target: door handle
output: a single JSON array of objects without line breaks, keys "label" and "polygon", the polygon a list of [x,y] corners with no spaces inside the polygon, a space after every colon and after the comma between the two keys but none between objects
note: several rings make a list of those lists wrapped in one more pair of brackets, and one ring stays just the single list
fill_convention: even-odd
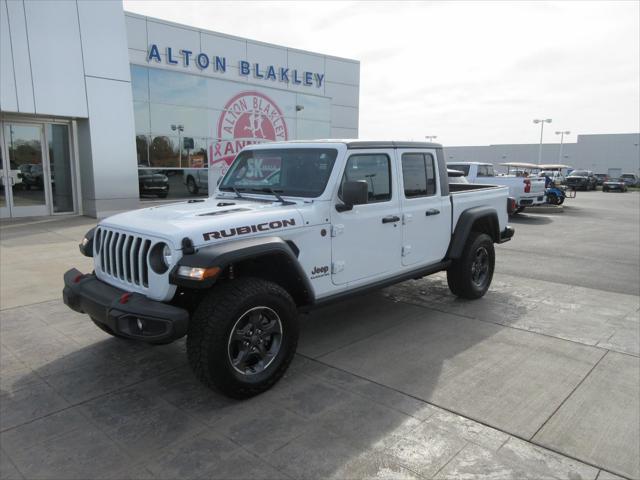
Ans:
[{"label": "door handle", "polygon": [[437,209],[430,209],[425,212],[426,217],[427,216],[430,216],[437,215],[441,212]]},{"label": "door handle", "polygon": [[382,218],[382,222],[383,224],[390,223],[400,222],[400,217],[395,215],[391,215]]}]

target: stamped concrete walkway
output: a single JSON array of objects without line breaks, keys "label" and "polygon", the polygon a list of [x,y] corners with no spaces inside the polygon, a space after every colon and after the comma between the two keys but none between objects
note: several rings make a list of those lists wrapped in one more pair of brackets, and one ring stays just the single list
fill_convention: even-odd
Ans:
[{"label": "stamped concrete walkway", "polygon": [[91,219],[72,218],[38,223],[4,223],[0,228],[0,478],[444,478],[531,478],[586,479],[639,478],[640,422],[639,297],[504,274],[499,259],[493,287],[484,299],[474,302],[459,301],[448,293],[444,275],[411,281],[302,316],[299,353],[286,377],[270,392],[245,402],[232,401],[199,385],[186,365],[184,340],[160,348],[109,338],[81,316],[60,303],[61,272],[69,266],[91,267],[77,252],[78,239],[92,223]]}]

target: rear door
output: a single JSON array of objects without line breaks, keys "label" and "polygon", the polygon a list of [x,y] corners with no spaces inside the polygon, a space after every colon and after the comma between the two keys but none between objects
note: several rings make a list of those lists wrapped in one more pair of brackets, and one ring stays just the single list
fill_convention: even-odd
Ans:
[{"label": "rear door", "polygon": [[419,151],[408,149],[398,150],[399,162],[398,169],[401,182],[400,192],[402,213],[402,246],[401,251],[402,265],[407,266],[413,265],[418,266],[436,263],[444,258],[448,249],[451,237],[451,204],[448,194],[443,197],[435,151]]},{"label": "rear door", "polygon": [[[362,283],[389,276],[401,269],[400,256],[400,247],[402,236],[400,206],[393,149],[386,150],[356,150],[348,152],[346,163],[342,176],[341,184],[345,181],[366,181],[368,185],[368,203],[363,205],[355,205],[352,210],[339,212],[335,208],[331,208],[332,236],[332,282],[337,285],[348,283]],[[334,199],[333,205],[342,203],[340,188]]]}]

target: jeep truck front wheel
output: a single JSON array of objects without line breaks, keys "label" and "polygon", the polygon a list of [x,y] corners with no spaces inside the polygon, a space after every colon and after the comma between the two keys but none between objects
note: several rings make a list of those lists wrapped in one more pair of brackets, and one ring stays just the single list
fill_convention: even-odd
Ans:
[{"label": "jeep truck front wheel", "polygon": [[247,398],[268,390],[282,377],[294,356],[298,339],[297,311],[294,301],[286,291],[275,283],[253,278],[239,278],[214,287],[198,306],[190,322],[187,340],[187,350],[189,362],[196,376],[205,384],[235,398]]},{"label": "jeep truck front wheel", "polygon": [[472,232],[468,239],[463,252],[460,258],[455,260],[451,266],[447,271],[447,279],[450,290],[457,296],[468,299],[474,299],[481,298],[486,292],[491,284],[495,263],[495,253],[492,239],[486,234],[476,232]]}]

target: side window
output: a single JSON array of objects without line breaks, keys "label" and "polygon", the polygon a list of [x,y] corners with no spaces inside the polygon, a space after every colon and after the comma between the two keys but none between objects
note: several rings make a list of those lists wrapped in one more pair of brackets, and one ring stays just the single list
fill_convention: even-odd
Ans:
[{"label": "side window", "polygon": [[463,172],[465,177],[469,176],[470,166],[471,165],[469,165],[468,165],[448,164],[447,167],[451,169],[461,171]]},{"label": "side window", "polygon": [[[342,180],[342,184],[346,181],[366,181],[368,186],[368,200],[370,203],[388,201],[391,199],[391,169],[389,157],[385,154],[356,154],[349,157]],[[342,188],[340,188],[339,197],[342,197]]]},{"label": "side window", "polygon": [[430,154],[418,153],[406,153],[402,155],[402,165],[404,192],[406,198],[414,198],[418,197],[431,196],[436,193],[436,186],[434,160]]},{"label": "side window", "polygon": [[479,165],[478,168],[477,173],[477,177],[485,177],[489,176],[488,167],[489,166],[483,165]]}]

